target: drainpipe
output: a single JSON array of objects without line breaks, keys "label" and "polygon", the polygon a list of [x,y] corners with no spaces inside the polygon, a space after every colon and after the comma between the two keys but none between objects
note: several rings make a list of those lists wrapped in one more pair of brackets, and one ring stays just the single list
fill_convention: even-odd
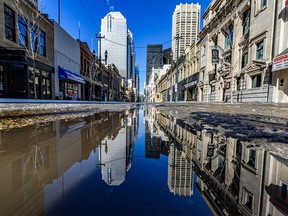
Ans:
[{"label": "drainpipe", "polygon": [[[274,18],[273,22],[272,39],[271,52],[272,68],[273,66],[273,59],[275,56],[275,47],[274,49],[276,42],[276,35],[277,19],[277,14],[278,4],[278,0],[275,0],[274,3]],[[271,69],[269,77],[269,82],[267,94],[267,103],[269,102],[270,88],[272,84],[272,69]],[[273,98],[272,101],[273,103]]]},{"label": "drainpipe", "polygon": [[[273,59],[275,56],[275,49],[274,49],[276,42],[276,35],[277,19],[277,14],[278,4],[278,0],[273,1],[275,2],[274,7],[274,17],[273,30],[272,35],[273,39],[272,42],[271,57],[272,63],[273,65]],[[269,83],[271,86],[272,82],[272,72],[271,70]]]}]

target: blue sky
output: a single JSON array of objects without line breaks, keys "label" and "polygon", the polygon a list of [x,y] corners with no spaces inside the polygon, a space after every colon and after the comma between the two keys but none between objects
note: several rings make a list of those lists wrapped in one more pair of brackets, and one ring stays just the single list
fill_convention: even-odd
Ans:
[{"label": "blue sky", "polygon": [[[73,38],[78,39],[79,37],[79,21],[80,23],[80,40],[87,42],[92,51],[92,39],[93,41],[93,49],[97,50],[97,42],[95,34],[100,32],[101,20],[113,7],[115,11],[120,11],[127,20],[127,24],[133,35],[136,48],[136,61],[139,65],[140,71],[140,81],[141,83],[140,90],[143,94],[143,82],[145,81],[146,73],[146,48],[147,44],[159,44],[172,40],[172,15],[177,4],[184,3],[199,3],[201,6],[201,16],[211,1],[210,0],[194,1],[168,0],[60,0],[61,10],[60,24]],[[39,0],[40,7],[44,13],[48,13],[50,19],[58,20],[58,0]],[[163,45],[164,48],[172,47],[170,42]]]}]

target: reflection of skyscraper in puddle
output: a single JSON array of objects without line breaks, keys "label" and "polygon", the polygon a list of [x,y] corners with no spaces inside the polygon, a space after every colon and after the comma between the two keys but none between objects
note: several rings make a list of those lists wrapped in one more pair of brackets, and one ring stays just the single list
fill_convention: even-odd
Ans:
[{"label": "reflection of skyscraper in puddle", "polygon": [[165,133],[161,130],[158,124],[156,119],[157,115],[156,114],[156,110],[154,107],[150,107],[145,110],[146,113],[145,118],[145,158],[159,159],[160,157],[160,153],[166,153],[165,149],[162,150],[164,151],[161,151],[161,147],[165,147],[166,144],[169,140]]},{"label": "reflection of skyscraper in puddle", "polygon": [[99,153],[100,164],[101,166],[102,179],[108,184],[112,186],[118,186],[125,181],[126,172],[130,169],[132,160],[134,145],[133,136],[134,132],[133,131],[134,127],[133,123],[133,119],[130,113],[126,113],[126,118],[122,126],[117,135],[112,139],[107,137],[102,140]]},{"label": "reflection of skyscraper in puddle", "polygon": [[174,146],[174,144],[170,144],[170,153],[168,157],[168,185],[170,192],[174,194],[175,195],[185,196],[189,196],[193,195],[193,175],[194,177],[192,161],[186,159],[185,152],[181,151]]}]

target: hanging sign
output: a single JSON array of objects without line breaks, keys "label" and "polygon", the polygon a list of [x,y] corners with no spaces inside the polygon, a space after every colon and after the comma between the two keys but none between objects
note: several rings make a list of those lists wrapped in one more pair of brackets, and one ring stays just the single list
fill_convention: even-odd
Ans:
[{"label": "hanging sign", "polygon": [[219,62],[219,50],[217,49],[212,49],[212,64],[218,64]]}]

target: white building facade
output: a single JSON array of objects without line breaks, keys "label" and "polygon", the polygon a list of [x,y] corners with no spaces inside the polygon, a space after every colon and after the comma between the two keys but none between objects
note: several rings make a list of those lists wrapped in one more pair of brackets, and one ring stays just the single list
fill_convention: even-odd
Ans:
[{"label": "white building facade", "polygon": [[80,99],[81,95],[81,84],[85,84],[85,80],[80,76],[80,46],[78,42],[64,30],[61,26],[54,22],[54,36],[55,52],[54,56],[55,70],[55,96],[60,98],[69,99],[73,100]]},{"label": "white building facade", "polygon": [[107,63],[109,64],[113,63],[118,69],[121,76],[127,79],[127,70],[128,72],[127,63],[127,40],[128,30],[126,20],[124,16],[119,12],[109,12],[101,21],[101,36],[104,37],[101,41],[101,56],[105,57],[105,52],[108,51]]}]

